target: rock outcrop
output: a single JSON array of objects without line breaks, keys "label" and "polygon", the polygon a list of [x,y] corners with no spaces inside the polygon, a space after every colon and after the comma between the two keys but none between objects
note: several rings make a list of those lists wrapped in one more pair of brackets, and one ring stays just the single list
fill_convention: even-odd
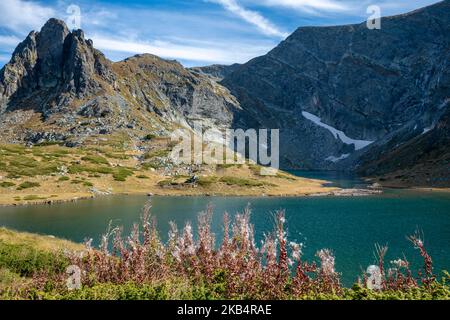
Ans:
[{"label": "rock outcrop", "polygon": [[153,132],[157,135],[168,134],[171,129],[178,126],[193,127],[196,122],[201,121],[204,128],[223,128],[231,126],[235,110],[239,108],[239,104],[226,88],[220,85],[208,75],[187,69],[177,62],[165,60],[149,54],[138,55],[116,63],[110,61],[99,51],[95,49],[92,40],[86,40],[82,30],[69,31],[64,22],[56,19],[50,19],[39,32],[31,32],[14,52],[11,60],[0,72],[0,129],[3,141],[14,142],[40,143],[49,140],[53,142],[59,141],[71,146],[81,144],[87,137],[122,131],[137,140]]},{"label": "rock outcrop", "polygon": [[[402,144],[435,125],[449,104],[450,90],[450,1],[443,2],[406,14],[382,19],[381,30],[368,30],[366,23],[345,26],[300,28],[265,56],[256,58],[243,65],[226,77],[221,83],[233,93],[241,103],[242,112],[235,117],[235,126],[281,128],[281,151],[284,166],[305,169],[353,169],[358,165],[361,154],[372,148],[379,150],[374,159],[386,151],[383,146],[393,139]],[[368,146],[361,151],[343,138],[343,134],[334,134],[333,129],[343,132],[350,139],[367,141]],[[320,125],[310,119],[318,119],[325,125]]]}]

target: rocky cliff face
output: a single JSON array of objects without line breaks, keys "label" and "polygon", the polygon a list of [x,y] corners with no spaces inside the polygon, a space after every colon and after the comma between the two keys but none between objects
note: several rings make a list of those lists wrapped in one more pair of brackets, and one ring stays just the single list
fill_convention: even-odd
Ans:
[{"label": "rocky cliff face", "polygon": [[31,32],[25,40],[17,47],[10,62],[2,70],[0,74],[0,90],[3,111],[9,111],[19,109],[31,109],[42,112],[45,116],[69,106],[74,99],[97,94],[105,85],[113,83],[114,79],[109,61],[98,51],[93,48],[91,41],[86,41],[81,30],[75,31],[71,33],[63,22],[56,19],[50,19],[43,27],[40,32]]},{"label": "rocky cliff face", "polygon": [[[241,103],[243,112],[235,117],[235,126],[273,127],[281,129],[281,148],[285,166],[312,169],[352,168],[359,163],[359,156],[370,148],[377,148],[375,159],[384,151],[383,146],[393,139],[401,144],[419,135],[425,130],[434,126],[448,106],[450,94],[450,1],[444,1],[435,5],[405,15],[382,18],[382,30],[369,30],[365,24],[331,27],[314,27],[300,28],[267,55],[253,59],[226,77],[221,83],[232,91]],[[343,139],[344,133],[349,139],[366,141],[369,146],[359,151],[353,140]]]}]

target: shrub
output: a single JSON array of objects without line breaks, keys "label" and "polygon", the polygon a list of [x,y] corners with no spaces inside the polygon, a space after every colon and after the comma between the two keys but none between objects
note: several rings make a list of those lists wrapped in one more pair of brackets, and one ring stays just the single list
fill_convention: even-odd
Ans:
[{"label": "shrub", "polygon": [[40,184],[36,182],[31,182],[27,181],[22,183],[17,187],[17,190],[21,190],[31,188],[40,187]]},{"label": "shrub", "polygon": [[0,183],[0,187],[7,188],[15,186],[15,183],[10,182],[6,181]]},{"label": "shrub", "polygon": [[73,165],[72,165],[68,168],[68,172],[71,174],[89,173],[96,174],[112,174],[113,172],[113,168],[109,167],[101,166],[87,166],[75,164]]},{"label": "shrub", "polygon": [[96,164],[104,164],[108,165],[109,163],[107,159],[101,156],[95,155],[87,155],[89,156],[82,157],[81,160],[89,162]]},{"label": "shrub", "polygon": [[38,200],[44,200],[48,198],[44,197],[40,197],[36,195],[28,195],[24,197],[23,200],[29,201]]},{"label": "shrub", "polygon": [[197,181],[197,184],[203,187],[207,187],[211,185],[212,184],[216,183],[218,181],[218,177],[212,176],[208,176],[210,177],[199,177]]},{"label": "shrub", "polygon": [[271,186],[275,186],[274,184],[266,182],[250,179],[229,176],[225,176],[220,178],[220,182],[222,182],[228,185],[233,186],[252,187]]},{"label": "shrub", "polygon": [[[369,289],[367,279],[348,289],[341,286],[339,273],[335,271],[334,256],[331,250],[323,249],[318,251],[313,262],[303,260],[301,244],[288,242],[284,211],[276,213],[274,230],[265,236],[260,245],[256,245],[248,207],[243,213],[237,213],[232,222],[225,213],[223,223],[223,238],[218,247],[211,229],[212,213],[211,207],[199,215],[196,235],[189,221],[181,231],[171,222],[167,242],[163,243],[158,234],[155,221],[150,216],[150,202],[144,208],[141,224],[135,224],[129,236],[122,236],[122,227],[110,228],[101,238],[100,246],[94,250],[91,246],[92,239],[86,242],[87,249],[83,256],[68,252],[65,257],[37,252],[28,246],[0,244],[0,268],[8,268],[12,273],[33,277],[19,296],[34,299],[190,299],[236,299],[255,300],[286,299],[353,299],[361,300],[378,299],[450,299],[450,292],[447,282],[450,278],[448,272],[439,282],[432,272],[432,261],[425,248],[422,238],[416,234],[409,238],[424,260],[424,269],[414,278],[408,264],[405,260],[395,262],[397,269],[385,269],[384,256],[388,247],[376,246],[381,283],[379,289]],[[64,268],[67,264],[79,266],[82,271],[82,289],[69,292],[65,286],[66,276]]]},{"label": "shrub", "polygon": [[114,180],[119,181],[126,181],[126,180],[128,177],[133,175],[133,171],[131,169],[125,168],[115,168],[117,169],[113,172],[113,176]]},{"label": "shrub", "polygon": [[62,254],[51,253],[37,250],[31,245],[23,244],[11,244],[5,243],[0,239],[0,268],[6,268],[13,272],[23,276],[29,277],[40,271],[44,271],[50,275],[61,272],[65,272],[65,268],[68,264],[68,259],[63,257]]}]

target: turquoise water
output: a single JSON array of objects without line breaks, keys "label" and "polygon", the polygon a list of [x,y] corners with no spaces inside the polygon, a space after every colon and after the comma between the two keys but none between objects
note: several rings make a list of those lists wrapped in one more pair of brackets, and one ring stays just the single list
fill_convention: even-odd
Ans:
[{"label": "turquoise water", "polygon": [[[419,228],[425,234],[425,242],[434,260],[436,270],[450,269],[450,194],[409,192],[396,190],[392,190],[380,196],[349,198],[342,197],[296,198],[238,198],[216,197],[154,197],[152,201],[153,209],[162,237],[166,238],[169,221],[175,221],[181,228],[187,220],[195,222],[198,212],[204,210],[209,203],[214,206],[213,229],[220,237],[222,226],[222,215],[226,210],[231,215],[243,210],[249,203],[252,209],[252,219],[258,241],[273,228],[273,213],[280,209],[285,209],[288,226],[288,236],[290,240],[305,243],[305,258],[313,259],[316,251],[322,248],[331,248],[336,256],[336,266],[346,285],[350,285],[368,265],[374,263],[373,250],[375,243],[388,244],[387,262],[404,255],[417,267],[422,263],[417,251],[412,248],[406,237]],[[127,232],[131,227],[132,223],[138,221],[142,207],[147,200],[145,196],[113,196],[71,203],[66,203],[49,206],[7,207],[0,208],[0,225],[19,230],[51,235],[81,242],[87,237],[98,241],[101,233],[105,231],[110,220],[116,225],[123,225]]]},{"label": "turquoise water", "polygon": [[291,174],[307,178],[324,180],[329,181],[328,185],[330,186],[342,188],[363,188],[367,186],[367,183],[361,179],[361,178],[354,174],[344,172],[334,171],[312,171],[292,170],[288,170]]}]

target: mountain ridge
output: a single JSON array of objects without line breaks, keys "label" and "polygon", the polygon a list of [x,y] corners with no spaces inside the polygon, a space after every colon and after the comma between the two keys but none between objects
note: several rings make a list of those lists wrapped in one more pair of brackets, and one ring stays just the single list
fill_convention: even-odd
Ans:
[{"label": "mountain ridge", "polygon": [[[382,18],[381,30],[369,30],[364,23],[332,27],[301,27],[266,55],[252,59],[221,81],[240,101],[243,112],[236,118],[238,125],[281,127],[281,154],[289,155],[283,165],[300,169],[357,170],[362,154],[395,138],[404,142],[418,135],[425,129],[433,126],[443,114],[448,105],[449,89],[449,65],[450,1],[444,1],[403,15]],[[303,117],[302,110],[312,114],[328,125],[356,140],[368,140],[376,142],[361,152],[333,137],[331,133]],[[347,159],[334,163],[325,159],[338,158],[346,154],[351,154]],[[377,155],[387,151],[382,149]]]},{"label": "mountain ridge", "polygon": [[[75,146],[110,135],[123,134],[129,137],[134,148],[145,148],[145,136],[167,136],[176,127],[193,128],[196,121],[201,121],[205,128],[280,128],[280,159],[283,168],[356,171],[364,175],[389,175],[400,168],[391,165],[402,152],[397,149],[413,143],[423,144],[422,135],[435,137],[426,144],[437,144],[437,149],[448,150],[448,140],[437,138],[434,133],[448,109],[450,97],[450,1],[447,0],[406,14],[382,18],[382,30],[368,30],[365,24],[319,27],[301,27],[267,54],[240,65],[185,68],[176,61],[167,60],[148,54],[137,55],[118,62],[109,61],[80,30],[69,31],[63,21],[51,18],[39,32],[32,32],[16,47],[10,62],[0,70],[0,129],[2,141],[31,144],[54,142]],[[442,182],[445,164],[439,162],[438,175],[432,179],[444,185],[450,182]],[[367,147],[359,149],[354,141],[363,141]],[[422,178],[412,183],[434,183]],[[405,166],[415,166],[406,161]]]}]

